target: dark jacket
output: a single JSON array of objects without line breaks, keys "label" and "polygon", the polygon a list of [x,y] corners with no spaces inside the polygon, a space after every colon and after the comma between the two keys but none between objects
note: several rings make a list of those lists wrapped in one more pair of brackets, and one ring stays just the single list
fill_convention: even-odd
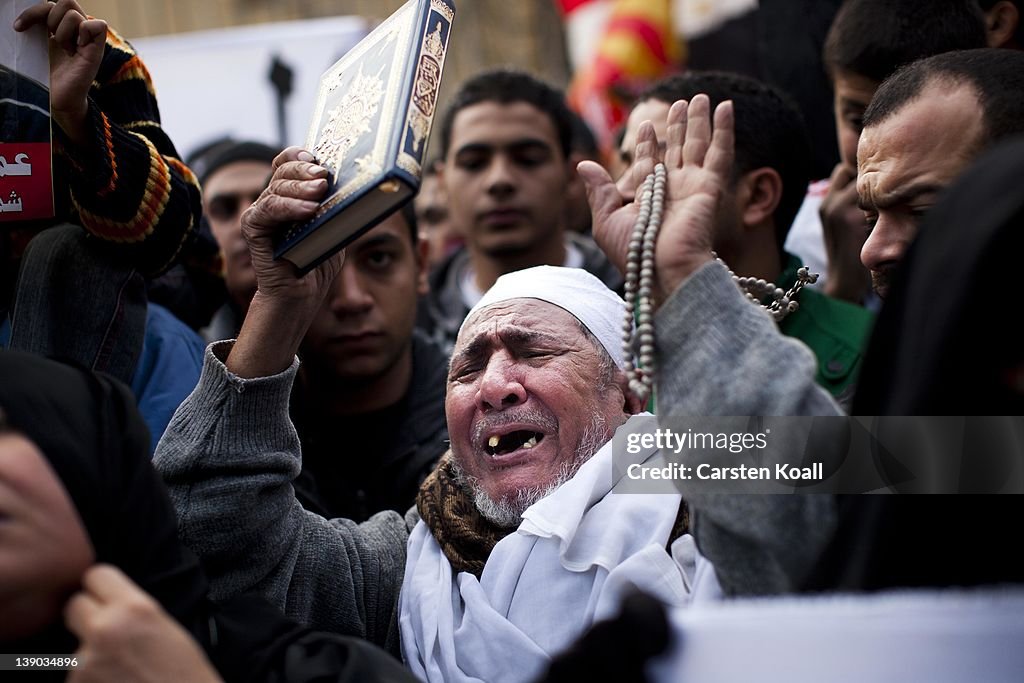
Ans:
[{"label": "dark jacket", "polygon": [[[291,416],[299,435],[303,453],[303,469],[295,483],[297,497],[306,509],[329,518],[342,517],[362,522],[383,509],[403,513],[413,505],[419,486],[448,447],[444,402],[447,372],[447,358],[435,344],[416,331],[413,337],[413,372],[409,388],[398,403],[382,410],[340,418],[320,415],[309,405],[298,382],[292,395]],[[363,453],[362,459],[354,460],[342,454]]]},{"label": "dark jacket", "polygon": [[[920,435],[900,434],[921,444],[895,457],[878,458],[878,467],[908,464],[916,477],[908,485],[930,484],[963,493],[1019,492],[1024,433],[1024,394],[1017,380],[1024,358],[1019,335],[1010,331],[1020,305],[1016,279],[1024,240],[1024,198],[1019,189],[1024,168],[1024,138],[1016,138],[984,156],[945,191],[942,199],[928,213],[917,237],[897,269],[868,346],[852,412],[860,416],[947,416]],[[1024,565],[1007,536],[1008,525],[1024,515],[1024,499],[1019,495],[897,495],[893,496],[839,496],[839,529],[803,587],[809,590],[873,590],[1024,583]],[[950,431],[936,435],[937,425]]]},{"label": "dark jacket", "polygon": [[[469,263],[469,252],[463,248],[455,252],[436,267],[430,275],[430,293],[421,300],[417,326],[440,344],[446,353],[450,354],[460,327],[470,309],[464,302],[460,286],[461,279]],[[583,268],[597,277],[614,291],[621,293],[623,282],[621,275],[591,238],[574,233],[566,233],[566,239],[583,254]]]}]

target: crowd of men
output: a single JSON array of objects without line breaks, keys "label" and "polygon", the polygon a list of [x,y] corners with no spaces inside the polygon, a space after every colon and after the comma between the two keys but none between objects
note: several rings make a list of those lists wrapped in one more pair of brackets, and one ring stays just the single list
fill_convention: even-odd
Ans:
[{"label": "crowd of men", "polygon": [[[34,4],[15,21],[15,31],[45,26],[55,44],[50,83],[58,216],[50,223],[15,224],[0,236],[0,653],[77,653],[73,680],[462,681],[649,680],[648,662],[701,622],[679,617],[687,608],[750,598],[923,589],[937,601],[954,588],[981,591],[981,624],[999,609],[990,589],[1019,602],[1024,567],[1002,527],[1022,511],[1014,496],[722,495],[682,482],[675,493],[616,495],[624,464],[657,462],[658,449],[623,455],[612,437],[635,416],[1021,415],[1024,408],[1024,354],[1007,327],[1024,211],[1024,23],[1019,2],[984,0],[845,0],[830,29],[822,57],[832,83],[840,162],[828,180],[813,178],[805,125],[789,94],[746,75],[688,70],[637,93],[617,148],[604,160],[560,91],[524,71],[489,69],[464,82],[437,123],[437,160],[426,170],[419,196],[305,276],[272,256],[275,240],[288,226],[311,217],[327,188],[327,172],[307,150],[219,139],[183,160],[161,128],[149,74],[127,42],[72,0]],[[632,234],[648,200],[642,184],[660,163],[666,171],[657,242],[644,256],[645,288],[636,309],[626,302],[640,249]],[[1022,466],[998,445],[964,459],[954,491],[998,491],[990,477]],[[758,305],[808,279],[804,265],[821,274],[777,320]],[[1020,657],[1010,648],[993,657],[982,678],[1008,680]],[[967,424],[983,438],[1020,429],[1011,417]],[[653,399],[636,391],[644,374],[653,375]],[[738,287],[752,281],[769,296],[763,302]],[[624,341],[635,317],[640,344]]]}]

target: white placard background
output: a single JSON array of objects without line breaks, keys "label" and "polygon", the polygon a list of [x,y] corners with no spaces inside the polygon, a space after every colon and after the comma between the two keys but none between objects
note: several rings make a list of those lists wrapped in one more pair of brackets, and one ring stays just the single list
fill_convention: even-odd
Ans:
[{"label": "white placard background", "polygon": [[156,90],[163,125],[180,153],[185,156],[200,145],[224,135],[261,141],[274,145],[278,144],[277,99],[268,75],[275,54],[293,70],[293,90],[287,101],[287,144],[303,145],[314,105],[319,76],[373,28],[363,17],[344,16],[332,18],[276,23],[130,40],[151,73]]}]

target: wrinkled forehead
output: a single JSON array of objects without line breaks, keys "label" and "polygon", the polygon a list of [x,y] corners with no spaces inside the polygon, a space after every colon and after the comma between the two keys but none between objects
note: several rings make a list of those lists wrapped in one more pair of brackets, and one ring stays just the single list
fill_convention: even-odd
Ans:
[{"label": "wrinkled forehead", "polygon": [[860,169],[884,165],[898,171],[905,167],[918,171],[939,172],[948,176],[958,174],[964,160],[973,157],[984,135],[985,125],[980,112],[978,96],[971,86],[934,81],[923,87],[921,93],[881,120],[865,128],[860,137],[858,148],[858,164]]},{"label": "wrinkled forehead", "polygon": [[480,336],[518,329],[554,337],[563,337],[566,342],[582,336],[582,323],[573,315],[556,304],[533,298],[516,298],[497,302],[475,312],[465,321],[456,340],[455,353]]}]

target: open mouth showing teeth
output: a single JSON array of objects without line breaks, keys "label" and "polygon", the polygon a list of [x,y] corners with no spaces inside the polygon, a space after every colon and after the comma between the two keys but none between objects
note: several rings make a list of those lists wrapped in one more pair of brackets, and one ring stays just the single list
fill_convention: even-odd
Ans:
[{"label": "open mouth showing teeth", "polygon": [[485,447],[485,451],[492,456],[498,456],[513,452],[521,448],[528,449],[532,448],[540,443],[545,436],[541,433],[523,430],[518,430],[502,436],[494,435],[490,437]]}]

